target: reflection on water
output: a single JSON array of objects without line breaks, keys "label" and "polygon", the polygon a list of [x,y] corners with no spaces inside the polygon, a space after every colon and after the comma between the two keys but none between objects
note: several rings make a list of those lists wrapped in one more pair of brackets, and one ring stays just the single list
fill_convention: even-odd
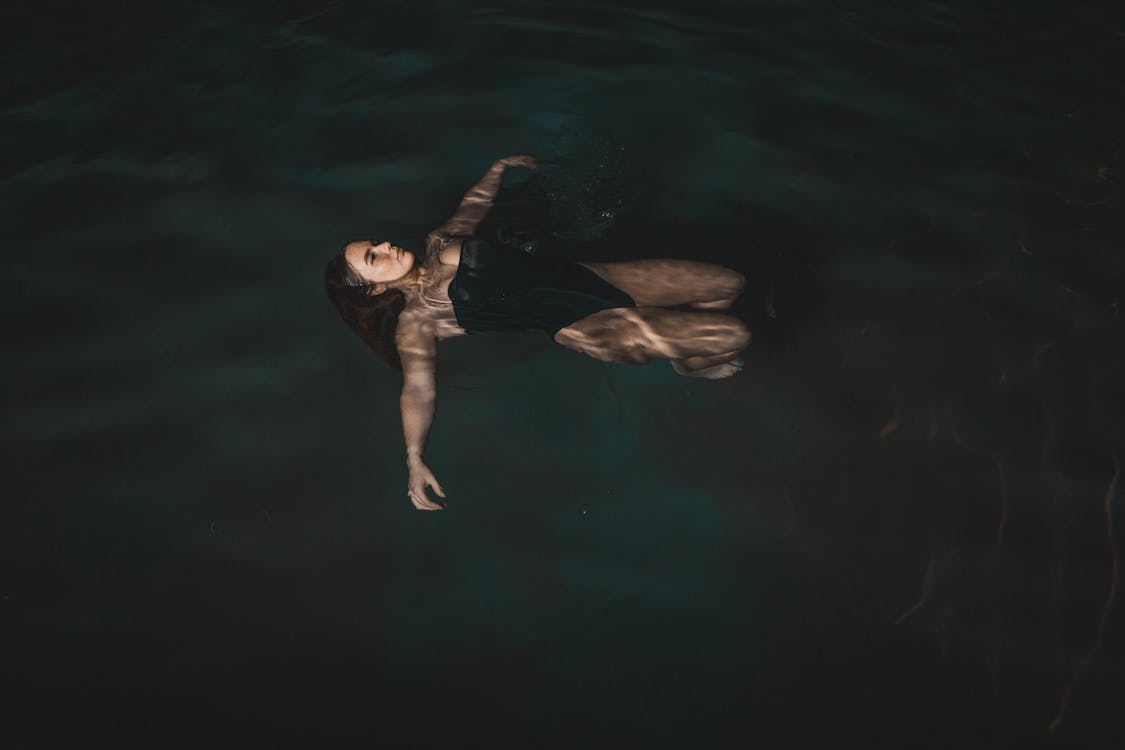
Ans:
[{"label": "reflection on water", "polygon": [[[4,221],[5,447],[15,481],[0,509],[0,664],[5,680],[0,746],[53,747],[91,738],[137,747],[173,725],[183,746],[380,740],[405,747],[480,742],[561,747],[641,738],[648,745],[813,746],[891,741],[915,747],[1110,747],[1123,741],[1120,476],[1125,451],[1122,77],[1112,59],[1123,37],[1108,3],[963,8],[947,2],[654,5],[386,3],[378,9],[322,2],[91,6],[63,14],[37,6],[2,11],[15,37],[3,94]],[[495,157],[537,153],[545,169],[509,179],[481,233],[529,252],[589,261],[681,257],[726,264],[751,280],[733,311],[755,330],[744,373],[718,383],[680,377],[661,361],[642,367],[601,364],[521,331],[442,344],[437,415],[425,456],[450,500],[444,514],[417,514],[408,502],[397,394],[399,379],[344,328],[319,288],[324,262],[348,239],[373,236],[415,249]]]}]

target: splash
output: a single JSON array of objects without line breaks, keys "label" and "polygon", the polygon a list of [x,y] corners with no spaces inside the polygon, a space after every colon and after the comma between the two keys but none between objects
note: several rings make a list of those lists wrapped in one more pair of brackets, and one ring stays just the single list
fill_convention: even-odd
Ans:
[{"label": "splash", "polygon": [[548,136],[547,142],[533,149],[539,159],[539,168],[532,173],[507,180],[487,218],[480,225],[477,234],[529,253],[537,253],[544,242],[564,243],[601,241],[621,215],[635,203],[636,193],[629,188],[625,146],[575,123],[565,123],[559,132]]}]

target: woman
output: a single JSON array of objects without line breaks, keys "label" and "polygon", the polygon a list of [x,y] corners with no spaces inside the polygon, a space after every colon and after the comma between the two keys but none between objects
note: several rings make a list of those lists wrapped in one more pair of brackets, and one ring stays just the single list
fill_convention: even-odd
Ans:
[{"label": "woman", "polygon": [[[409,472],[408,496],[420,511],[443,508],[426,495],[427,485],[444,499],[445,493],[421,457],[435,410],[436,342],[450,337],[492,330],[539,329],[563,346],[607,362],[638,364],[666,358],[681,375],[717,379],[740,372],[743,362],[736,357],[750,343],[751,333],[738,318],[712,311],[728,309],[745,287],[745,276],[731,269],[703,262],[669,259],[595,263],[552,260],[474,239],[471,234],[490,209],[507,166],[538,167],[535,157],[525,155],[500,158],[464,197],[455,215],[427,235],[424,259],[390,242],[352,241],[329,262],[325,276],[326,291],[348,325],[405,378],[400,401]],[[663,309],[688,304],[695,312]]]}]

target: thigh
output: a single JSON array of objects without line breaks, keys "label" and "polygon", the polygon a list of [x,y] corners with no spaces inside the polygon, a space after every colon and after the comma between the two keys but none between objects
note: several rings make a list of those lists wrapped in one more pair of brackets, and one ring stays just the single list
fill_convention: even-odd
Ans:
[{"label": "thigh", "polygon": [[630,364],[643,364],[655,359],[678,359],[744,349],[750,342],[750,331],[740,319],[722,313],[702,311],[677,311],[654,307],[607,309],[586,317],[558,331],[553,339],[559,344],[602,361]]},{"label": "thigh", "polygon": [[629,295],[639,307],[660,306],[676,306],[719,299],[737,294],[744,287],[746,280],[741,273],[717,264],[683,259],[650,259],[646,260],[611,262],[584,262],[579,263]]}]

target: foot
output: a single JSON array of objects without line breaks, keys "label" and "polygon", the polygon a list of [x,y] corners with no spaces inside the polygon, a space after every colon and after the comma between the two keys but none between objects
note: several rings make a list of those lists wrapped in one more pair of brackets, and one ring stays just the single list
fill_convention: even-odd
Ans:
[{"label": "foot", "polygon": [[728,362],[694,370],[685,369],[677,360],[671,360],[671,365],[676,372],[681,375],[691,377],[700,377],[708,379],[723,379],[729,377],[742,371],[743,367],[743,360],[740,358]]}]

